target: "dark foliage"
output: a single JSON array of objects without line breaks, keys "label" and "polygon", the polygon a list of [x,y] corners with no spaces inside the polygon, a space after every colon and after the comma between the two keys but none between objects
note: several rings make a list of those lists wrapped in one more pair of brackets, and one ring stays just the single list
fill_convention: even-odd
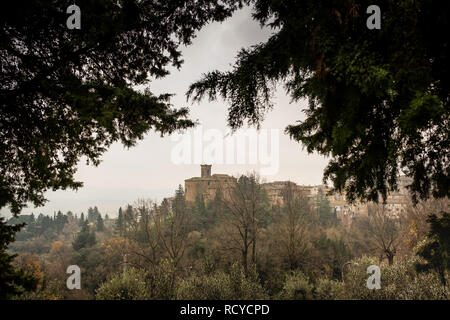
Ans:
[{"label": "dark foliage", "polygon": [[[76,189],[82,186],[82,182],[73,180],[77,163],[85,156],[88,163],[98,164],[100,156],[113,142],[120,141],[127,147],[133,146],[147,132],[153,129],[162,135],[193,126],[193,122],[187,118],[188,112],[187,108],[174,109],[169,102],[170,94],[154,95],[149,89],[137,90],[132,86],[148,84],[151,78],[159,78],[168,74],[167,67],[172,66],[179,68],[182,62],[179,45],[189,45],[196,31],[209,21],[220,21],[229,16],[241,1],[221,0],[200,1],[106,0],[91,1],[81,0],[76,3],[81,9],[81,29],[69,30],[66,25],[68,2],[59,0],[45,1],[38,0],[28,1],[19,0],[12,2],[0,12],[0,208],[7,206],[16,216],[29,201],[39,207],[45,203],[44,191],[70,188]],[[13,231],[0,229],[3,234]],[[0,273],[0,280],[7,276]]]},{"label": "dark foliage", "polygon": [[128,148],[152,128],[161,135],[192,126],[193,122],[187,119],[188,112],[186,108],[174,109],[169,102],[170,94],[155,96],[148,89],[138,90],[131,86],[148,84],[151,78],[159,78],[167,75],[169,66],[180,67],[182,62],[179,45],[189,45],[196,31],[208,22],[216,20],[220,21],[229,16],[240,1],[138,1],[124,0],[78,1],[77,5],[81,8],[81,30],[69,30],[66,25],[68,3],[64,1],[19,1],[11,3],[1,14],[0,58],[2,69],[0,80],[0,208],[8,205],[16,215],[28,201],[40,206],[45,202],[43,192],[49,189],[79,188],[83,184],[73,179],[77,163],[83,155],[89,163],[98,164],[100,155],[115,141],[120,141]]},{"label": "dark foliage", "polygon": [[418,254],[427,261],[425,264],[417,264],[416,266],[417,270],[422,272],[431,270],[436,271],[443,285],[447,283],[445,271],[450,270],[450,214],[448,213],[442,212],[442,217],[438,218],[435,214],[430,215],[427,221],[430,225],[430,230],[428,236],[429,241],[424,246],[419,249]]},{"label": "dark foliage", "polygon": [[35,289],[37,285],[37,280],[32,276],[21,270],[16,269],[12,264],[13,261],[16,256],[15,254],[9,254],[7,251],[8,244],[14,241],[14,234],[23,228],[24,224],[7,225],[3,217],[0,217],[0,300],[8,299],[17,294],[19,294],[25,291]]},{"label": "dark foliage", "polygon": [[240,51],[233,69],[228,72],[212,71],[191,86],[186,95],[196,101],[207,95],[211,99],[223,98],[230,103],[228,123],[235,130],[246,121],[252,125],[260,125],[266,111],[272,107],[271,96],[277,84],[283,83],[294,101],[305,98],[309,99],[309,106],[305,111],[306,119],[287,127],[286,132],[294,139],[301,142],[308,152],[316,152],[331,157],[324,174],[324,181],[331,179],[336,190],[345,192],[350,201],[359,198],[378,201],[380,192],[384,198],[388,192],[397,188],[397,176],[401,172],[413,178],[411,188],[413,199],[449,196],[449,130],[450,116],[449,39],[441,34],[449,28],[450,2],[437,4],[430,0],[410,1],[376,1],[382,12],[381,30],[368,30],[366,9],[373,2],[362,0],[306,1],[253,0],[253,17],[263,25],[274,28],[274,32],[268,41]]}]

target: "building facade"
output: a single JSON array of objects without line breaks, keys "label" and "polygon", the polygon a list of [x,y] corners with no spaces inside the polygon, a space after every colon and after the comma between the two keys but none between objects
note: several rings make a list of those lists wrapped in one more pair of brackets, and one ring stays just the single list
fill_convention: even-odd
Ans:
[{"label": "building facade", "polygon": [[[303,186],[290,181],[275,181],[273,182],[263,183],[262,187],[266,190],[269,200],[272,205],[283,205],[283,191],[289,183],[291,184],[295,192],[308,198],[313,205],[317,196],[321,193],[326,196],[330,204],[331,210],[335,212],[340,219],[345,222],[350,223],[352,218],[356,216],[368,215],[368,208],[367,203],[355,202],[354,204],[350,204],[346,201],[345,196],[337,193],[329,194],[330,188],[324,185],[312,186]],[[224,174],[211,174],[211,165],[201,165],[201,176],[188,179],[185,180],[185,196],[187,201],[192,202],[196,201],[197,197],[202,196],[206,203],[214,199],[218,191],[225,198],[231,194],[231,190],[237,181],[237,178]],[[411,179],[403,176],[399,177],[399,190],[389,194],[385,205],[390,213],[397,216],[403,212],[409,203],[409,195],[406,186],[411,183]]]},{"label": "building facade", "polygon": [[192,202],[196,201],[197,197],[201,196],[206,203],[214,199],[216,193],[220,191],[225,196],[229,194],[229,190],[234,187],[234,185],[236,182],[236,178],[225,174],[217,174],[211,175],[211,165],[201,165],[201,177],[195,177],[185,180],[185,193],[186,201]]}]

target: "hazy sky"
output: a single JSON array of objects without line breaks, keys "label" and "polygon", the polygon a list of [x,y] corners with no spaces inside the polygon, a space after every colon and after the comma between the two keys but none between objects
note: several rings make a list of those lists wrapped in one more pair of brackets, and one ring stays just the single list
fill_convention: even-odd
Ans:
[{"label": "hazy sky", "polygon": [[[23,213],[38,213],[51,214],[58,210],[65,212],[69,210],[75,213],[86,212],[88,207],[97,206],[102,214],[107,213],[111,216],[115,216],[119,207],[133,202],[139,198],[148,198],[160,201],[165,197],[171,196],[179,184],[184,185],[184,179],[200,175],[200,166],[196,164],[175,164],[171,156],[173,149],[178,143],[169,136],[162,138],[157,134],[151,132],[133,148],[127,150],[120,144],[115,144],[103,155],[101,164],[97,167],[87,166],[83,162],[79,164],[76,179],[84,182],[84,187],[77,191],[66,191],[48,192],[46,195],[49,201],[46,206],[38,208],[28,207]],[[227,104],[223,101],[211,103],[206,100],[197,105],[186,102],[185,93],[189,85],[200,78],[203,73],[216,69],[223,71],[229,69],[239,49],[264,41],[270,36],[270,30],[260,28],[259,24],[251,19],[249,9],[243,9],[223,23],[210,24],[201,30],[191,45],[183,50],[183,57],[185,62],[180,70],[172,70],[171,74],[164,79],[151,82],[150,86],[152,93],[175,93],[171,103],[177,107],[186,106],[190,107],[190,118],[200,122],[204,130],[214,129],[226,133]],[[275,108],[267,114],[261,130],[279,129],[279,168],[278,173],[261,177],[267,181],[290,180],[300,184],[321,185],[323,170],[327,162],[324,157],[316,155],[308,155],[297,142],[291,140],[284,132],[286,126],[304,118],[302,111],[306,106],[306,102],[292,103],[281,87],[274,98]],[[257,165],[230,165],[213,163],[212,173],[222,173],[236,175],[261,168]],[[1,210],[5,215],[8,210]]]}]

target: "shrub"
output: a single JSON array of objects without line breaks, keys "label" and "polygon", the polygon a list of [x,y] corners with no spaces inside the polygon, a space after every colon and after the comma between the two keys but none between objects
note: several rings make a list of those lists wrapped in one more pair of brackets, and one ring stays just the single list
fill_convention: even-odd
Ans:
[{"label": "shrub", "polygon": [[313,287],[310,282],[309,278],[305,274],[300,271],[293,271],[287,275],[283,287],[281,291],[278,295],[277,298],[281,300],[302,300],[313,299]]},{"label": "shrub", "polygon": [[326,278],[322,278],[317,281],[313,290],[314,299],[323,300],[330,300],[343,299],[344,295],[344,284],[341,282],[335,280],[331,280]]},{"label": "shrub", "polygon": [[173,299],[175,296],[176,269],[174,265],[171,261],[167,259],[163,259],[154,269],[152,273],[149,275],[150,295],[151,299],[159,299],[166,300]]},{"label": "shrub", "polygon": [[181,282],[177,289],[177,299],[196,300],[228,300],[237,299],[241,300],[256,299],[263,299],[268,298],[265,291],[259,282],[256,270],[252,269],[246,277],[241,267],[237,264],[233,264],[230,273],[221,272],[208,275],[195,275]]},{"label": "shrub", "polygon": [[449,295],[449,290],[442,286],[437,276],[433,273],[424,273],[426,274],[417,273],[414,266],[421,259],[415,255],[401,260],[397,260],[393,265],[389,266],[384,264],[380,265],[381,271],[381,288],[377,290],[371,290],[366,287],[366,281],[370,275],[365,272],[369,265],[378,265],[377,259],[370,257],[363,257],[354,261],[349,268],[345,276],[345,297],[349,299],[379,299],[394,300],[439,299],[448,299]]},{"label": "shrub", "polygon": [[101,284],[96,293],[96,299],[101,300],[145,300],[150,298],[150,287],[147,279],[149,274],[145,270],[130,268],[124,274],[120,273],[116,273],[110,280]]}]

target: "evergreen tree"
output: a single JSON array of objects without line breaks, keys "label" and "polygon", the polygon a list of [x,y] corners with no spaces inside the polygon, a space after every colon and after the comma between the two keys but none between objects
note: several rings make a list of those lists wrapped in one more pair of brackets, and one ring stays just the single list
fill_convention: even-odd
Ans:
[{"label": "evergreen tree", "polygon": [[97,231],[102,232],[104,231],[104,222],[100,214],[97,217]]},{"label": "evergreen tree", "polygon": [[335,210],[332,210],[330,206],[330,202],[322,190],[319,190],[318,193],[316,200],[316,205],[318,216],[319,222],[322,226],[326,227],[334,225],[337,223],[337,216]]},{"label": "evergreen tree", "polygon": [[208,214],[202,194],[200,194],[196,197],[194,205],[194,227],[199,228],[197,229],[201,230],[205,229],[208,224]]},{"label": "evergreen tree", "polygon": [[118,216],[114,229],[115,233],[119,235],[120,236],[124,236],[124,230],[125,224],[123,214],[121,206],[119,209]]},{"label": "evergreen tree", "polygon": [[209,203],[207,207],[208,225],[211,226],[217,223],[224,216],[223,193],[221,189],[219,188],[216,192],[214,199]]},{"label": "evergreen tree", "polygon": [[88,224],[89,222],[85,220],[82,225],[82,227],[80,231],[77,235],[73,243],[72,244],[73,248],[77,251],[84,248],[89,247],[94,245],[96,241],[95,232],[96,231],[91,232]]},{"label": "evergreen tree", "polygon": [[433,270],[437,273],[443,285],[447,286],[446,271],[450,270],[450,214],[442,211],[442,217],[438,219],[437,215],[433,214],[428,217],[427,221],[430,225],[430,229],[427,243],[418,250],[418,255],[425,259],[426,263],[422,264],[418,263],[415,268],[421,272]]},{"label": "evergreen tree", "polygon": [[173,108],[169,100],[170,94],[155,95],[149,90],[137,90],[136,85],[148,85],[151,79],[167,76],[169,66],[180,67],[182,63],[181,47],[189,44],[201,27],[211,21],[222,21],[236,10],[241,1],[149,1],[123,1],[121,6],[110,0],[84,1],[82,5],[82,29],[73,31],[65,26],[67,1],[12,1],[8,9],[0,12],[2,24],[2,46],[0,82],[1,88],[0,136],[1,166],[2,177],[9,177],[1,180],[0,208],[9,205],[13,213],[17,214],[29,200],[36,206],[45,204],[44,192],[49,189],[80,188],[82,183],[74,179],[75,168],[81,157],[86,156],[92,164],[97,165],[102,154],[112,143],[119,141],[129,148],[147,132],[153,129],[164,135],[179,129],[192,127],[195,123],[188,119],[188,108]]},{"label": "evergreen tree", "polygon": [[58,211],[55,221],[54,221],[56,225],[57,232],[60,233],[63,229],[65,224],[68,223],[68,216],[64,215],[63,214],[61,211]]},{"label": "evergreen tree", "polygon": [[[8,206],[14,215],[19,214],[29,201],[36,206],[42,206],[46,200],[44,195],[47,190],[78,189],[83,183],[74,179],[76,167],[82,157],[86,157],[91,164],[98,165],[102,154],[115,142],[119,142],[130,148],[148,132],[153,129],[165,136],[179,129],[192,127],[195,123],[188,119],[188,108],[174,108],[170,103],[170,94],[153,95],[148,86],[145,91],[136,89],[137,85],[147,85],[152,78],[159,78],[167,75],[169,66],[180,67],[182,63],[181,47],[189,44],[201,27],[212,21],[222,21],[241,5],[241,1],[199,1],[189,0],[180,2],[166,1],[122,1],[122,6],[111,0],[83,1],[82,30],[70,30],[65,26],[67,1],[12,1],[7,9],[0,10],[1,32],[0,116],[0,209]],[[14,230],[8,229],[0,232],[9,234]]]},{"label": "evergreen tree", "polygon": [[96,223],[100,214],[99,210],[98,209],[96,205],[94,208],[90,207],[89,206],[88,211],[87,220],[90,222]]},{"label": "evergreen tree", "polygon": [[449,129],[450,125],[450,37],[442,37],[442,30],[450,30],[450,2],[437,5],[434,1],[417,0],[381,1],[381,30],[371,30],[366,25],[369,16],[365,11],[374,2],[368,0],[334,1],[303,0],[299,1],[271,0],[252,0],[253,16],[261,25],[274,31],[268,40],[238,52],[235,65],[230,70],[222,72],[215,70],[206,74],[189,88],[188,96],[197,101],[205,97],[211,100],[224,99],[229,103],[228,123],[234,130],[246,124],[259,126],[267,113],[274,105],[272,98],[278,85],[285,85],[286,91],[294,101],[309,100],[309,105],[304,111],[306,118],[288,126],[285,131],[310,153],[316,152],[330,158],[324,173],[324,181],[330,179],[335,190],[344,192],[349,202],[358,198],[378,201],[380,193],[385,199],[388,192],[397,188],[398,177],[402,172],[413,179],[410,189],[414,200],[432,197],[441,198],[450,197]]},{"label": "evergreen tree", "polygon": [[80,217],[79,226],[81,227],[83,226],[85,222],[84,213],[82,212]]},{"label": "evergreen tree", "polygon": [[18,232],[25,225],[23,224],[9,225],[5,222],[3,217],[0,217],[0,300],[10,299],[12,297],[25,291],[34,290],[37,285],[37,279],[21,270],[16,269],[12,264],[14,259],[17,255],[12,255],[7,252],[9,243],[14,242],[14,234]]},{"label": "evergreen tree", "polygon": [[172,204],[172,208],[175,213],[182,212],[186,211],[187,203],[186,205],[184,190],[182,186],[180,184],[177,190],[176,189],[174,200]]},{"label": "evergreen tree", "polygon": [[100,214],[100,213],[97,206],[95,206],[93,210],[95,220],[96,218],[97,220],[97,218]]},{"label": "evergreen tree", "polygon": [[126,209],[123,213],[123,232],[122,230],[123,236],[127,236],[128,231],[130,226],[132,225],[134,220],[135,220],[133,207],[131,205],[127,205]]},{"label": "evergreen tree", "polygon": [[94,208],[90,207],[88,209],[88,215],[87,220],[90,222],[97,222],[98,218],[98,216],[101,214],[96,206]]}]

